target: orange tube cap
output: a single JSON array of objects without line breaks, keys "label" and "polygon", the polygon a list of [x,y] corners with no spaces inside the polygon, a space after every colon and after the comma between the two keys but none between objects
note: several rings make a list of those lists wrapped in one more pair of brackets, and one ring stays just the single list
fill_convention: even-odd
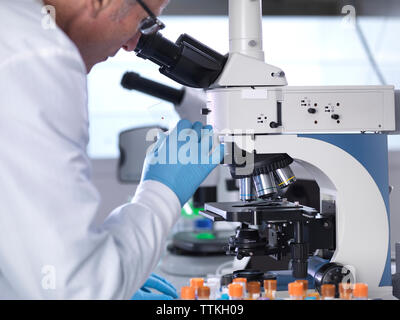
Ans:
[{"label": "orange tube cap", "polygon": [[241,284],[237,283],[232,283],[228,285],[228,290],[229,296],[233,297],[238,298],[242,297],[243,293],[243,288]]},{"label": "orange tube cap", "polygon": [[293,283],[289,283],[288,286],[289,295],[292,296],[303,296],[304,294],[304,288],[302,283],[298,282],[291,282]]},{"label": "orange tube cap", "polygon": [[202,278],[191,278],[190,281],[190,286],[196,289],[203,286],[204,284],[204,279]]},{"label": "orange tube cap", "polygon": [[361,297],[364,298],[368,297],[368,285],[364,283],[358,283],[354,284],[353,292],[353,296],[359,298]]},{"label": "orange tube cap", "polygon": [[195,288],[187,286],[185,286],[181,288],[181,299],[184,300],[195,300]]}]

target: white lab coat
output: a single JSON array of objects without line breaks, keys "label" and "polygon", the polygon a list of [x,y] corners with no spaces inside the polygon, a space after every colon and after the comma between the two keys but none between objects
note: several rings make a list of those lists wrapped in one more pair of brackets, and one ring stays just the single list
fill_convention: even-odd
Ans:
[{"label": "white lab coat", "polygon": [[132,202],[116,208],[103,225],[95,225],[97,210],[101,204],[98,193],[90,179],[90,162],[86,152],[88,140],[88,123],[86,69],[76,47],[60,29],[48,30],[42,27],[42,2],[35,0],[0,0],[0,299],[128,299],[140,288],[157,264],[164,247],[168,232],[179,217],[180,205],[178,198],[172,190],[157,181],[147,181],[140,184]]}]

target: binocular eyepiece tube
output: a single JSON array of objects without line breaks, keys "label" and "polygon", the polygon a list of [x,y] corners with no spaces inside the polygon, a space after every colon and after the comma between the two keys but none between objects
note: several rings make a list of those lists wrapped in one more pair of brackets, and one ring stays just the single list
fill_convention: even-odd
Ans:
[{"label": "binocular eyepiece tube", "polygon": [[148,35],[142,35],[135,50],[137,56],[151,61],[160,66],[160,73],[183,85],[195,88],[202,88],[207,89],[213,84],[221,73],[227,60],[227,56],[224,56],[193,38],[186,34],[181,35],[175,43],[163,37],[161,33],[157,33]]}]

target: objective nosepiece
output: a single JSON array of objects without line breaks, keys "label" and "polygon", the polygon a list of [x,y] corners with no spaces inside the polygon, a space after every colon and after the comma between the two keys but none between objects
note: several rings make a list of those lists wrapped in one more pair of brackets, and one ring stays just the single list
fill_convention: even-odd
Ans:
[{"label": "objective nosepiece", "polygon": [[270,173],[264,173],[254,176],[253,175],[253,179],[258,198],[265,198],[270,197],[278,192],[275,184],[275,180],[273,175],[272,172],[268,172]]},{"label": "objective nosepiece", "polygon": [[290,166],[286,166],[286,167],[278,169],[274,171],[274,175],[276,182],[277,186],[282,189],[292,184],[296,181],[296,178]]}]

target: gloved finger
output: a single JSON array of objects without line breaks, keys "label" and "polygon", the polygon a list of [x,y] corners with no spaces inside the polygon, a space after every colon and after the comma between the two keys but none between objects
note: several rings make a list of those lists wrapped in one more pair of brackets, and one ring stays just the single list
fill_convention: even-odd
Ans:
[{"label": "gloved finger", "polygon": [[145,292],[151,293],[151,290],[145,287],[141,287],[140,291],[141,290]]},{"label": "gloved finger", "polygon": [[223,162],[225,151],[225,145],[221,143],[218,145],[217,145],[213,151],[210,156],[210,161],[211,165],[215,167],[217,165],[221,164],[222,160]]},{"label": "gloved finger", "polygon": [[197,121],[193,124],[192,128],[197,135],[197,141],[200,141],[201,139],[201,131],[203,127],[203,124],[201,122]]},{"label": "gloved finger", "polygon": [[175,129],[179,132],[178,133],[183,130],[186,129],[190,129],[192,128],[192,124],[189,120],[185,119],[180,120],[177,124],[177,125]]},{"label": "gloved finger", "polygon": [[166,134],[160,131],[160,132],[157,133],[157,139],[153,146],[151,150],[153,153],[157,153],[158,150],[164,142],[166,140],[167,136]]},{"label": "gloved finger", "polygon": [[155,273],[151,273],[150,277],[153,277],[158,279],[162,281],[165,280],[165,279]]},{"label": "gloved finger", "polygon": [[170,296],[174,298],[176,298],[178,297],[177,292],[175,288],[168,285],[162,281],[156,278],[152,277],[151,277],[146,281],[145,286],[145,287],[155,289],[162,293]]},{"label": "gloved finger", "polygon": [[165,140],[168,135],[163,131],[159,130],[161,131],[158,131],[157,136],[157,141],[161,141]]},{"label": "gloved finger", "polygon": [[150,293],[152,294],[148,294],[148,299],[145,300],[173,300],[174,298],[170,296],[162,294]]},{"label": "gloved finger", "polygon": [[174,299],[172,297],[167,295],[154,293],[150,291],[145,291],[141,289],[130,299],[133,300],[170,300]]},{"label": "gloved finger", "polygon": [[171,134],[173,140],[174,139],[179,139],[176,141],[177,145],[177,150],[179,150],[179,146],[183,143],[181,142],[186,142],[189,136],[191,135],[192,131],[192,123],[188,120],[184,119],[179,121],[176,127]]},{"label": "gloved finger", "polygon": [[176,291],[176,288],[169,282],[165,279],[158,275],[154,273],[152,273],[150,277],[153,277],[163,282],[171,288],[171,289]]},{"label": "gloved finger", "polygon": [[147,291],[142,287],[141,289],[140,289],[136,292],[135,292],[131,298],[131,300],[145,300],[144,297],[147,294],[145,293],[150,293],[152,292],[146,289]]},{"label": "gloved finger", "polygon": [[153,277],[161,281],[166,285],[170,287],[172,291],[173,290],[176,291],[176,288],[169,282],[165,279],[154,273],[152,273],[150,277]]},{"label": "gloved finger", "polygon": [[214,136],[213,133],[213,129],[211,125],[207,125],[203,127],[202,132],[201,140],[202,146],[202,152],[207,152],[211,151],[213,144],[213,140]]},{"label": "gloved finger", "polygon": [[177,295],[177,291],[172,285],[165,283],[165,282],[155,278],[149,278],[146,282],[146,287],[154,289],[164,294],[170,295],[171,297],[175,298],[179,297]]}]

